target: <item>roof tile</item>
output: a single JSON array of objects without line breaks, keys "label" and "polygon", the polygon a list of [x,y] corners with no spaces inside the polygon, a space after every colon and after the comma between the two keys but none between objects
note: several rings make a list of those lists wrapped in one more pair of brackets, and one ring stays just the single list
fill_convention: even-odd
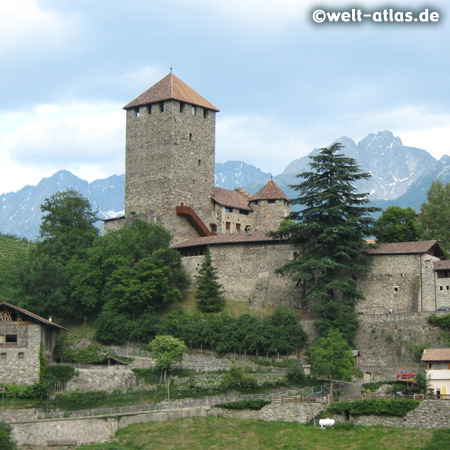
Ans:
[{"label": "roof tile", "polygon": [[143,105],[160,102],[166,100],[177,100],[215,111],[219,111],[216,107],[209,102],[172,73],[169,74],[135,99],[124,107],[124,109],[131,109],[131,108]]},{"label": "roof tile", "polygon": [[237,208],[248,211],[252,211],[248,204],[248,197],[237,190],[231,190],[222,188],[214,187],[214,193],[213,200],[220,205],[226,207]]},{"label": "roof tile", "polygon": [[270,180],[267,184],[256,193],[251,199],[251,201],[256,200],[283,199],[289,201],[289,197],[283,192],[273,180]]}]

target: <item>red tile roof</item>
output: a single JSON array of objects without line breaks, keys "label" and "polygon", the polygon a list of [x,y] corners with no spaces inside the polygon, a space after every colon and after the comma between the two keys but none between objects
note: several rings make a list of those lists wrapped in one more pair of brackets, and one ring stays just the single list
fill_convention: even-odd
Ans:
[{"label": "red tile roof", "polygon": [[253,196],[250,201],[257,200],[281,199],[289,201],[289,197],[283,192],[273,180],[271,180],[262,188]]},{"label": "red tile roof", "polygon": [[157,83],[124,107],[124,109],[130,109],[134,107],[160,102],[166,100],[177,100],[215,111],[219,111],[217,108],[173,74],[174,73],[170,73]]},{"label": "red tile roof", "polygon": [[406,242],[396,243],[388,243],[382,244],[377,248],[368,249],[367,252],[374,255],[395,254],[421,254],[428,253],[438,257],[443,257],[444,255],[436,240],[431,240],[427,241]]},{"label": "red tile roof", "polygon": [[236,208],[248,211],[253,211],[248,205],[248,197],[240,192],[236,190],[231,190],[222,188],[214,187],[214,191],[213,200],[220,205],[226,207]]},{"label": "red tile roof", "polygon": [[188,240],[174,246],[172,248],[178,249],[190,247],[209,245],[226,244],[236,244],[263,242],[280,242],[278,241],[274,241],[273,237],[268,237],[265,232],[260,231],[256,231],[251,234],[245,232],[219,235],[206,237],[195,238]]},{"label": "red tile roof", "polygon": [[450,361],[450,348],[428,348],[423,351],[423,354],[421,360],[424,361]]}]

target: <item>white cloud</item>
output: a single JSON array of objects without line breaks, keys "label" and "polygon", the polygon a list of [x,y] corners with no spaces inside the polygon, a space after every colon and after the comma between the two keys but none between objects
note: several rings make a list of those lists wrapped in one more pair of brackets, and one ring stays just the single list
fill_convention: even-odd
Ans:
[{"label": "white cloud", "polygon": [[68,35],[71,29],[71,22],[50,10],[43,10],[35,0],[15,0],[13,1],[4,1],[0,2],[0,51],[15,48],[19,46],[28,47],[38,45],[41,49],[47,46],[56,46],[60,45],[62,40]]},{"label": "white cloud", "polygon": [[285,166],[293,160],[305,155],[312,149],[307,139],[303,135],[302,130],[290,128],[283,126],[267,117],[257,116],[236,116],[218,119],[217,126],[216,153],[216,162],[223,162],[234,160],[241,160],[247,163],[252,164],[264,171],[277,174],[284,170]]},{"label": "white cloud", "polygon": [[11,184],[17,188],[17,181],[8,184],[7,180],[13,173],[15,178],[22,180],[19,187],[38,181],[45,176],[49,176],[61,169],[69,170],[76,175],[89,181],[119,173],[124,173],[125,125],[125,115],[118,104],[73,104],[64,106],[54,105],[40,105],[31,113],[24,113],[11,119],[5,116],[3,126],[9,128],[9,132],[0,144],[2,153],[2,179],[0,185],[11,191]]}]

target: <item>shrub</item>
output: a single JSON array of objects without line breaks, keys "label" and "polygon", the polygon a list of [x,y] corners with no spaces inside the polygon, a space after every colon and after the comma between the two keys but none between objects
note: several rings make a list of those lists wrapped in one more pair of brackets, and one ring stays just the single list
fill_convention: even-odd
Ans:
[{"label": "shrub", "polygon": [[216,407],[232,410],[258,410],[262,409],[266,405],[271,403],[271,400],[259,399],[251,399],[249,400],[237,401],[233,402],[229,402],[216,405]]},{"label": "shrub", "polygon": [[0,421],[0,450],[16,450],[17,446],[15,442],[12,437],[12,429],[10,425]]},{"label": "shrub", "polygon": [[296,383],[301,383],[304,381],[305,377],[303,366],[303,364],[301,360],[297,360],[289,359],[286,364],[286,370],[287,378],[289,382]]},{"label": "shrub", "polygon": [[331,404],[327,409],[327,412],[331,414],[371,415],[375,415],[379,416],[384,415],[403,417],[410,411],[414,409],[419,405],[419,401],[408,399],[368,399],[364,400],[360,400],[351,402],[343,402]]}]

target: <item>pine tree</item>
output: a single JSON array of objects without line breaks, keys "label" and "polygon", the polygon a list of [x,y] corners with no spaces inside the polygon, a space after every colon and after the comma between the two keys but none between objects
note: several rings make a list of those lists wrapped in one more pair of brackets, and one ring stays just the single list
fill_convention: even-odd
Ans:
[{"label": "pine tree", "polygon": [[320,336],[327,336],[329,331],[334,328],[339,330],[351,344],[354,338],[358,324],[355,306],[358,300],[362,300],[363,296],[357,285],[358,277],[367,273],[370,256],[364,251],[368,246],[365,240],[371,233],[371,227],[374,221],[370,214],[379,209],[367,206],[368,194],[357,193],[353,183],[369,178],[370,174],[361,172],[354,159],[338,153],[342,144],[336,143],[328,148],[322,148],[317,156],[312,156],[311,171],[297,175],[305,181],[291,187],[300,195],[291,202],[303,208],[290,214],[291,221],[283,224],[277,235],[302,246],[302,250],[294,259],[277,270],[277,272],[291,275],[296,282],[304,287],[304,305],[312,304],[320,314],[316,327]]},{"label": "pine tree", "polygon": [[204,260],[196,278],[196,289],[197,307],[201,312],[210,313],[221,312],[225,306],[225,299],[223,295],[222,287],[218,282],[217,269],[212,264],[211,256],[209,247],[207,247]]}]

